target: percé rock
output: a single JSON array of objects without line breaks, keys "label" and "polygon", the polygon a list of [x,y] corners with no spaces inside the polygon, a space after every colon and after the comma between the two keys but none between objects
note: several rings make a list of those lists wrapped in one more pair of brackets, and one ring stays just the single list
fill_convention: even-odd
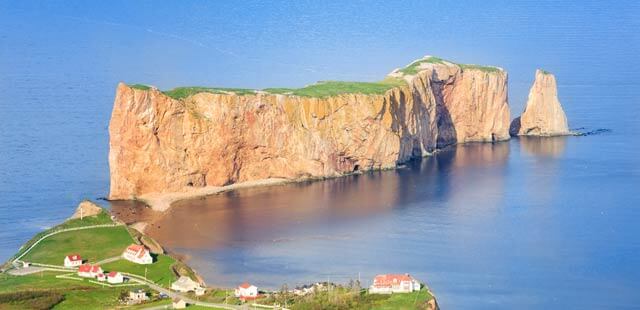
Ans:
[{"label": "perc\u00e9 rock", "polygon": [[539,69],[536,71],[534,84],[531,88],[525,109],[521,116],[513,120],[510,130],[512,136],[522,135],[535,136],[551,136],[566,135],[570,134],[566,116],[558,99],[556,79],[554,75]]},{"label": "perc\u00e9 rock", "polygon": [[414,157],[427,155],[446,145],[475,141],[496,141],[509,139],[510,112],[507,100],[507,73],[501,69],[466,68],[448,62],[432,63],[420,63],[416,74],[402,74],[395,70],[393,76],[407,80],[406,85],[392,88],[382,94],[344,94],[323,98],[306,97],[258,92],[249,95],[199,93],[180,100],[174,99],[153,88],[146,90],[129,87],[121,82],[118,86],[109,128],[110,138],[109,164],[111,176],[109,199],[130,199],[144,194],[188,191],[197,187],[226,185],[239,182],[272,178],[300,179],[338,176],[360,171],[393,167]]},{"label": "perc\u00e9 rock", "polygon": [[72,216],[71,215],[70,219],[77,219],[75,218],[94,216],[100,214],[103,210],[100,206],[89,200],[84,200],[77,206],[76,210]]}]

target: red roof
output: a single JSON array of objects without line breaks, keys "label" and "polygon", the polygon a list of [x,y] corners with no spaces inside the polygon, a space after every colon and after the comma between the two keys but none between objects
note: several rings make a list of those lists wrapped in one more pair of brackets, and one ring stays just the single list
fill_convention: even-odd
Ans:
[{"label": "red roof", "polygon": [[98,273],[96,276],[96,277],[101,278],[105,277],[106,276],[102,273]]},{"label": "red roof", "polygon": [[126,250],[129,251],[136,253],[137,257],[140,258],[144,257],[147,251],[147,250],[144,246],[136,244],[130,244],[132,245],[128,246]]},{"label": "red roof", "polygon": [[79,266],[78,271],[81,272],[89,272],[98,273],[102,270],[101,269],[99,265],[95,265],[86,264]]},{"label": "red roof", "polygon": [[401,282],[408,281],[412,281],[412,277],[408,274],[385,274],[383,275],[377,275],[374,279],[374,286],[390,286],[400,284]]},{"label": "red roof", "polygon": [[131,245],[127,247],[127,251],[128,250],[132,251],[137,252],[141,250],[145,250],[144,246],[136,244],[131,244]]},{"label": "red roof", "polygon": [[246,289],[250,287],[251,285],[247,282],[242,283],[239,287],[242,288]]},{"label": "red roof", "polygon": [[67,258],[71,261],[80,261],[82,260],[80,256],[81,255],[75,254],[70,254],[72,255],[67,255],[66,258]]},{"label": "red roof", "polygon": [[116,271],[112,271],[110,272],[109,272],[107,276],[111,278],[116,277],[119,273]]},{"label": "red roof", "polygon": [[92,266],[87,264],[79,266],[78,271],[81,272],[90,272],[92,268]]}]

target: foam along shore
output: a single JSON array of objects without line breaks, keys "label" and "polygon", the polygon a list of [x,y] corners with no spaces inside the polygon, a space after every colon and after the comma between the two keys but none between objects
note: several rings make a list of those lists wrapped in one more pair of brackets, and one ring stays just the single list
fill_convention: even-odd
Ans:
[{"label": "foam along shore", "polygon": [[155,211],[163,212],[168,210],[174,202],[188,199],[208,196],[218,194],[224,192],[245,188],[264,186],[280,185],[295,182],[294,180],[281,178],[269,178],[271,179],[266,179],[242,182],[224,186],[209,186],[198,188],[194,188],[189,191],[179,192],[157,193],[150,193],[137,197],[137,199],[144,202]]}]

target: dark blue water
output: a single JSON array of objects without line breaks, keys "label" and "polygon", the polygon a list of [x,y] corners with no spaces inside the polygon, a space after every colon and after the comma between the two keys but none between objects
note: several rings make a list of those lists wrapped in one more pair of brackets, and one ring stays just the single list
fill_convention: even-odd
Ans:
[{"label": "dark blue water", "polygon": [[484,5],[452,2],[407,1],[403,3],[337,2],[253,2],[221,4],[191,1],[172,6],[149,1],[114,1],[90,4],[72,1],[20,2],[0,1],[0,259],[8,258],[35,233],[68,217],[80,200],[108,195],[108,125],[115,88],[119,81],[148,83],[164,88],[185,85],[242,87],[301,86],[321,79],[374,80],[426,53],[462,62],[502,65],[509,73],[512,114],[520,114],[536,67],[541,67],[557,74],[560,97],[572,127],[609,128],[610,134],[533,142],[514,141],[495,145],[467,146],[432,157],[409,169],[277,189],[247,191],[190,204],[204,212],[225,214],[229,220],[215,222],[218,235],[193,233],[193,240],[177,237],[172,245],[193,255],[192,263],[214,283],[235,283],[246,278],[264,286],[334,275],[339,280],[361,273],[364,279],[376,272],[412,272],[432,285],[444,308],[510,308],[599,306],[633,308],[639,304],[638,214],[640,179],[640,148],[636,134],[640,129],[640,81],[639,4],[635,1],[560,3],[553,1],[495,1]]}]

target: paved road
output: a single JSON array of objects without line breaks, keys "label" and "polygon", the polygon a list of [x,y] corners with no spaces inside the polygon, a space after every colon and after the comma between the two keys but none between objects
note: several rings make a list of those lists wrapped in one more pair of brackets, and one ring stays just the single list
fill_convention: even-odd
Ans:
[{"label": "paved road", "polygon": [[102,265],[119,260],[123,257],[120,256],[115,256],[117,257],[113,257],[105,259],[104,259],[95,263],[97,265]]}]

